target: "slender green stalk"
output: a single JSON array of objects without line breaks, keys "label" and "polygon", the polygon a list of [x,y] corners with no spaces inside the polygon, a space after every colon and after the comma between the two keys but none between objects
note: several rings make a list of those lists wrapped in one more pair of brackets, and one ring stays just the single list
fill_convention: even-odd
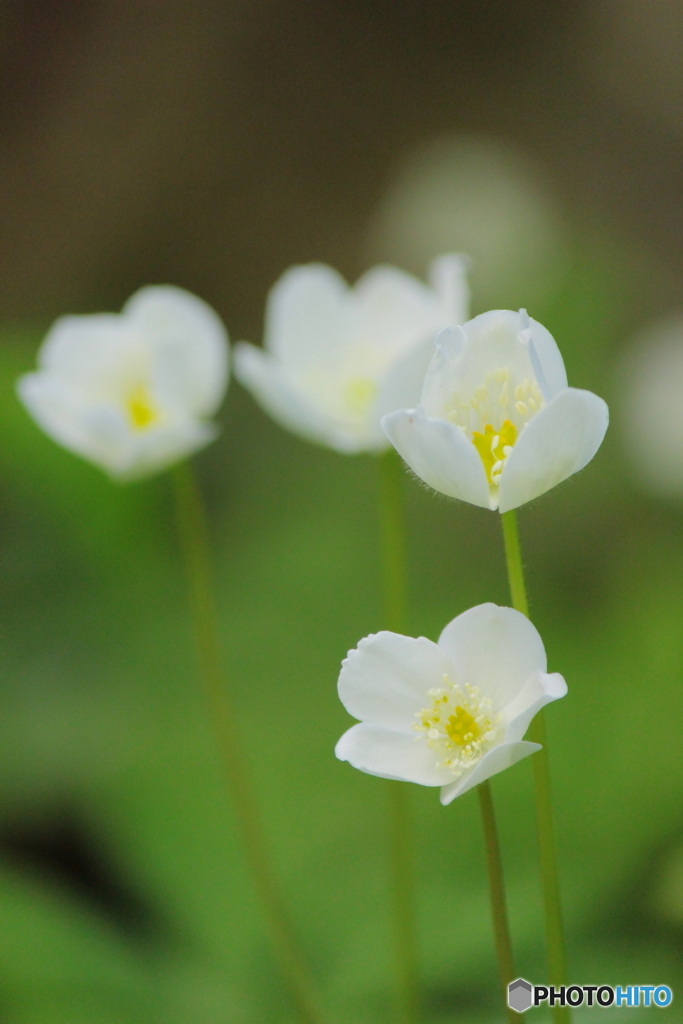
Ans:
[{"label": "slender green stalk", "polygon": [[524,575],[516,512],[514,510],[501,515],[509,584],[513,607],[529,618],[529,610]]},{"label": "slender green stalk", "polygon": [[398,986],[398,1020],[403,1024],[415,1024],[420,1016],[419,978],[417,960],[417,947],[415,930],[414,875],[412,840],[412,818],[409,785],[389,780],[389,819],[391,870],[395,937],[395,951]]},{"label": "slender green stalk", "polygon": [[[420,1014],[418,955],[416,934],[412,826],[409,788],[405,783],[389,781],[390,852],[396,963],[399,999],[400,1024],[416,1024]],[[392,449],[379,457],[379,509],[382,555],[385,627],[395,632],[405,632],[407,613],[407,582],[403,487],[403,471],[399,455]]]},{"label": "slender green stalk", "polygon": [[[547,738],[544,714],[541,709],[532,722],[527,734],[529,740],[541,744],[543,748],[531,758],[535,788],[535,798],[541,880],[544,904],[546,939],[550,985],[557,987],[566,984],[566,966],[558,865],[555,838]],[[529,613],[516,514],[514,510],[501,514],[510,589],[513,606],[528,617]],[[555,1024],[570,1024],[571,1008],[555,1005],[551,1011]]]},{"label": "slender green stalk", "polygon": [[407,629],[407,560],[404,503],[404,473],[401,461],[393,447],[378,458],[380,476],[379,487],[381,544],[384,592],[384,616],[385,628],[400,633]]},{"label": "slender green stalk", "polygon": [[228,786],[243,839],[248,863],[256,890],[263,904],[271,938],[282,973],[289,985],[302,1019],[307,1024],[320,1024],[323,1019],[312,979],[300,953],[272,870],[253,795],[245,770],[224,670],[210,562],[208,533],[204,506],[189,463],[182,463],[172,471],[179,535],[185,563],[198,659],[205,686],[209,715],[222,758]]},{"label": "slender green stalk", "polygon": [[503,1002],[510,1022],[518,1024],[519,1016],[507,1006],[508,984],[515,979],[514,961],[510,936],[501,853],[490,782],[486,781],[477,787],[479,794],[486,853],[495,941]]}]

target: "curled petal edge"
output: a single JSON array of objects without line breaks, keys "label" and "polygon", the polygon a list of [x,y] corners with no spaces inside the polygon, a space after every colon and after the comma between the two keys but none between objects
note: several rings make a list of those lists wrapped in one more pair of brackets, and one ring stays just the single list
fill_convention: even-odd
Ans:
[{"label": "curled petal edge", "polygon": [[422,407],[410,410],[399,410],[383,417],[382,426],[389,439],[404,460],[417,476],[435,490],[448,496],[486,508],[491,508],[489,489],[483,464],[475,447],[462,431],[446,420],[428,417]]},{"label": "curled petal edge", "polygon": [[501,477],[498,496],[500,513],[504,513],[533,500],[582,469],[595,455],[605,435],[609,420],[609,410],[603,399],[589,391],[569,387],[556,396],[530,421],[522,432],[509,457]]},{"label": "curled petal edge", "polygon": [[541,749],[539,744],[526,741],[520,741],[498,745],[490,750],[469,773],[454,782],[445,785],[441,788],[440,801],[445,807],[457,797],[528,756]]}]

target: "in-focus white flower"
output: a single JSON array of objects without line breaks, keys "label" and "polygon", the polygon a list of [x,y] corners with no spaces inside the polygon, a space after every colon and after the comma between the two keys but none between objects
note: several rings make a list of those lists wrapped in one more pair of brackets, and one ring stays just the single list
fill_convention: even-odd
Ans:
[{"label": "in-focus white flower", "polygon": [[220,319],[206,303],[184,290],[171,286],[145,287],[132,296],[120,314],[66,316],[57,320],[47,335],[38,354],[38,370],[19,379],[17,392],[27,408],[44,431],[61,445],[96,464],[118,479],[129,480],[157,473],[202,447],[216,436],[216,426],[209,421],[222,402],[228,380],[228,338]]},{"label": "in-focus white flower", "polygon": [[329,266],[318,264],[290,268],[271,289],[266,312],[265,351],[244,342],[235,347],[235,374],[276,422],[302,437],[344,453],[379,452],[390,446],[379,422],[384,414],[417,402],[433,348],[433,339],[442,328],[463,322],[467,318],[468,296],[465,259],[450,254],[436,259],[430,269],[428,286],[394,267],[378,266],[366,273],[352,288]]},{"label": "in-focus white flower", "polygon": [[423,637],[416,639],[385,631],[363,639],[344,661],[338,683],[339,695],[348,712],[361,721],[342,736],[335,750],[337,757],[372,775],[441,787],[441,803],[448,804],[456,797],[539,749],[539,745],[522,739],[533,717],[544,705],[567,694],[567,686],[561,674],[548,674],[545,651],[539,633],[527,618],[515,610],[487,603],[466,611],[445,627],[437,644]]},{"label": "in-focus white flower", "polygon": [[383,426],[392,443],[417,476],[440,493],[504,513],[535,498],[587,465],[599,448],[608,425],[608,407],[603,400],[591,392],[568,387],[564,363],[554,339],[542,325],[529,318],[523,309],[518,313],[497,310],[482,314],[461,326],[443,332],[436,341],[437,350],[427,370],[419,408],[398,410],[384,417]]}]

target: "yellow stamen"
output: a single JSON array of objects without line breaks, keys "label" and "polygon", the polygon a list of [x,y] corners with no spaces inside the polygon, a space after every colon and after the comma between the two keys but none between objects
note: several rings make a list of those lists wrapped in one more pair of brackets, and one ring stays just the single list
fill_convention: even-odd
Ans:
[{"label": "yellow stamen", "polygon": [[141,431],[147,429],[157,421],[159,417],[148,388],[144,385],[137,385],[130,393],[126,401],[126,409],[134,429]]},{"label": "yellow stamen", "polygon": [[423,708],[415,714],[417,721],[414,727],[438,758],[437,767],[447,768],[454,778],[458,778],[477,763],[495,741],[500,715],[492,715],[492,699],[480,695],[478,688],[466,683],[462,686],[454,683],[444,674],[443,686],[430,689],[427,694],[432,698],[432,707]]},{"label": "yellow stamen", "polygon": [[[475,430],[472,434],[472,440],[483,462],[489,484],[497,484],[502,466],[497,466],[500,460],[499,452],[507,448],[512,449],[517,439],[517,427],[507,418],[497,433],[491,424],[485,424],[484,433]],[[497,467],[497,471],[494,475],[494,467]],[[504,453],[506,457],[510,453]]]},{"label": "yellow stamen", "polygon": [[445,730],[450,739],[455,743],[462,746],[464,744],[477,739],[481,736],[481,731],[474,717],[460,705],[455,708],[455,714],[448,718]]}]

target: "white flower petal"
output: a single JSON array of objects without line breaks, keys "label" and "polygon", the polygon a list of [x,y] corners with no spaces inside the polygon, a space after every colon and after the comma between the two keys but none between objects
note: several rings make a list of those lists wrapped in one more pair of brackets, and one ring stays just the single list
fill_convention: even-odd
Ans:
[{"label": "white flower petal", "polygon": [[469,403],[477,387],[483,383],[488,375],[502,368],[509,370],[513,378],[534,378],[533,367],[527,345],[519,339],[519,314],[504,310],[494,310],[479,315],[461,326],[466,340],[462,347],[459,332],[453,335],[453,344],[444,347],[441,356],[437,356],[426,378],[421,402],[427,414],[433,416],[444,416],[444,401],[457,397],[462,403]]},{"label": "white flower petal", "polygon": [[451,775],[450,770],[436,767],[437,758],[433,751],[413,736],[384,729],[370,724],[362,723],[352,727],[340,738],[335,749],[336,756],[341,760],[347,761],[356,768],[370,774],[381,777],[412,782],[425,786],[443,786]]},{"label": "white flower petal", "polygon": [[569,387],[557,396],[530,421],[522,432],[506,464],[501,478],[499,492],[499,511],[506,512],[534,499],[584,467],[595,455],[605,435],[609,417],[607,405],[602,399],[590,392]]},{"label": "white flower petal", "polygon": [[444,675],[453,671],[447,654],[431,641],[423,637],[417,639],[384,631],[365,638],[349,653],[342,666],[338,684],[338,690],[341,701],[352,716],[366,722],[410,735],[411,743],[415,741],[415,714],[430,702],[428,689],[442,685]]},{"label": "white flower petal", "polygon": [[474,445],[459,429],[447,421],[426,416],[422,408],[411,410],[400,410],[383,418],[382,425],[391,442],[416,475],[434,489],[449,496],[461,499],[482,507],[490,508],[489,489],[483,464]]},{"label": "white flower petal", "polygon": [[354,309],[354,340],[382,354],[391,361],[407,352],[414,346],[433,336],[442,328],[453,322],[451,311],[430,288],[411,275],[391,266],[377,266],[363,275],[351,291]]},{"label": "white flower petal", "polygon": [[527,330],[540,365],[545,384],[547,385],[548,396],[551,400],[561,391],[568,387],[567,374],[562,356],[555,340],[548,330],[540,323],[525,315],[525,311],[519,311],[524,315],[528,325]]},{"label": "white flower petal", "polygon": [[419,403],[426,372],[434,353],[434,338],[430,335],[421,344],[414,346],[403,356],[394,362],[380,382],[378,394],[372,416],[382,434],[382,440],[386,449],[391,446],[382,428],[380,421],[384,416],[396,411],[414,408]]},{"label": "white flower petal", "polygon": [[519,696],[530,677],[546,670],[547,663],[545,651],[540,635],[528,618],[514,609],[487,603],[472,608],[458,616],[444,628],[437,644],[451,660],[455,671],[454,682],[479,687],[482,695],[492,700],[494,713],[500,712]]},{"label": "white flower petal", "polygon": [[23,375],[17,382],[17,392],[31,415],[48,436],[69,450],[109,469],[126,433],[125,424],[122,417],[113,406],[100,406],[102,423],[93,426],[92,419],[93,404],[84,402],[82,392],[72,389],[56,374],[40,371]]},{"label": "white flower petal", "polygon": [[330,359],[336,360],[347,339],[350,314],[347,301],[348,286],[342,277],[330,267],[316,263],[292,268],[283,274],[270,291],[266,311],[265,349],[274,355],[291,374],[325,367]]},{"label": "white flower petal", "polygon": [[52,325],[38,352],[38,372],[42,378],[61,382],[75,394],[80,393],[100,400],[115,395],[121,373],[122,361],[135,360],[135,350],[141,344],[133,325],[124,321],[116,314],[62,316]]},{"label": "white flower petal", "polygon": [[[236,377],[255,397],[264,410],[280,425],[306,440],[332,448],[344,454],[354,454],[372,447],[373,438],[344,426],[317,407],[293,383],[280,363],[269,354],[245,341],[234,346],[234,369]],[[376,439],[376,444],[380,447],[380,440]]]},{"label": "white flower petal", "polygon": [[566,695],[567,691],[567,686],[563,677],[557,673],[548,674],[539,672],[533,675],[527,682],[519,694],[502,710],[502,725],[505,729],[505,738],[506,742],[518,741],[522,739],[535,715],[547,704]]},{"label": "white flower petal", "polygon": [[539,323],[529,318],[524,310],[517,313],[507,310],[494,310],[482,314],[463,324],[461,337],[454,336],[454,344],[441,344],[440,358],[435,358],[426,377],[421,403],[430,415],[442,415],[442,410],[455,396],[463,403],[469,403],[476,388],[486,380],[487,375],[501,369],[509,370],[513,378],[533,380],[537,379],[548,401],[567,386],[566,372],[560,351],[550,333]]},{"label": "white flower petal", "polygon": [[117,457],[108,468],[111,476],[121,482],[128,482],[140,479],[162,471],[181,460],[193,454],[215,439],[219,430],[214,423],[189,419],[182,423],[175,423],[167,427],[153,428],[146,432],[138,435],[129,435],[127,444],[117,453]]},{"label": "white flower petal", "polygon": [[432,357],[426,371],[419,404],[425,410],[433,412],[435,417],[441,417],[451,400],[457,387],[457,375],[460,359],[468,340],[462,325],[447,328],[440,332],[435,339]]},{"label": "white flower petal", "polygon": [[122,320],[131,320],[149,348],[154,364],[154,379],[173,404],[190,416],[205,417],[213,415],[221,404],[228,382],[228,338],[222,322],[210,306],[194,295],[174,286],[151,286],[141,289],[129,299],[122,312]]},{"label": "white flower petal", "polygon": [[494,747],[483,757],[473,769],[454,782],[443,786],[440,796],[441,805],[447,805],[459,796],[496,774],[510,767],[519,761],[541,749],[539,744],[524,741],[502,744]]}]

